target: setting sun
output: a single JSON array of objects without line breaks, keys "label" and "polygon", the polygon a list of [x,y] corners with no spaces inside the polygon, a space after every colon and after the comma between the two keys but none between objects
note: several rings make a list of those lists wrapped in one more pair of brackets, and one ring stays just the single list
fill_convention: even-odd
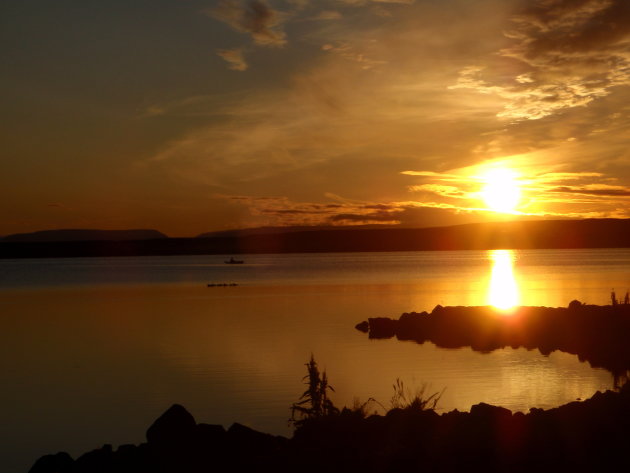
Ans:
[{"label": "setting sun", "polygon": [[488,171],[482,178],[485,184],[481,191],[481,196],[485,202],[489,210],[505,213],[514,213],[521,197],[521,192],[516,173],[508,169],[501,168]]},{"label": "setting sun", "polygon": [[486,468],[506,470],[613,470],[619,447],[630,440],[630,7],[630,0],[197,0],[193,1],[0,0],[3,68],[0,91],[0,190],[0,344],[6,354],[0,373],[0,472],[154,471],[157,465],[184,473],[214,469],[280,471],[302,462],[311,470],[439,471],[450,473]]}]

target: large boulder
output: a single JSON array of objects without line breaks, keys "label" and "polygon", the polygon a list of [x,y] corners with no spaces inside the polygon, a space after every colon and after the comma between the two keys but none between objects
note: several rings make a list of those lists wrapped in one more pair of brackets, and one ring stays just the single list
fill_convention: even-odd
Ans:
[{"label": "large boulder", "polygon": [[472,417],[489,418],[508,418],[512,416],[512,412],[508,409],[503,407],[491,405],[483,402],[471,406],[470,413]]},{"label": "large boulder", "polygon": [[192,415],[182,406],[178,404],[174,404],[151,425],[146,433],[147,440],[150,445],[161,446],[173,446],[188,442],[195,436],[196,430],[196,422]]},{"label": "large boulder", "polygon": [[375,318],[368,318],[369,326],[369,338],[390,338],[394,336],[396,332],[397,321],[384,317],[379,317]]},{"label": "large boulder", "polygon": [[90,451],[80,456],[76,461],[72,471],[78,473],[108,473],[112,470],[114,462],[114,457],[112,445],[106,443],[102,448]]},{"label": "large boulder", "polygon": [[38,459],[28,472],[30,473],[62,473],[71,472],[73,467],[74,461],[68,453],[64,452],[60,452],[55,454],[44,455]]},{"label": "large boulder", "polygon": [[364,321],[359,323],[354,327],[358,330],[364,333],[367,333],[369,330],[369,323],[366,321]]}]

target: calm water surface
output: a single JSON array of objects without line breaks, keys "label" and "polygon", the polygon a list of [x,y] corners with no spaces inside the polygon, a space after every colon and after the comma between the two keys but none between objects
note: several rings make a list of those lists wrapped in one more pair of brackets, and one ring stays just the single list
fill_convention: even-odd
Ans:
[{"label": "calm water surface", "polygon": [[[0,260],[0,385],[0,471],[25,472],[39,455],[64,450],[75,455],[104,444],[140,443],[149,424],[174,402],[184,404],[199,421],[229,426],[234,420],[267,432],[288,435],[289,407],[303,391],[304,364],[313,352],[336,391],[333,399],[337,405],[352,405],[355,399],[374,398],[387,406],[393,393],[392,385],[398,377],[414,390],[426,383],[431,391],[445,390],[440,403],[441,410],[464,409],[482,401],[518,410],[556,406],[613,386],[611,374],[578,361],[574,356],[556,352],[545,358],[536,351],[506,349],[483,355],[466,349],[449,350],[393,340],[371,340],[353,328],[356,323],[374,316],[398,317],[401,312],[430,310],[436,305],[469,305],[506,304],[565,306],[573,299],[595,304],[608,304],[612,287],[621,297],[630,286],[630,249],[598,250],[488,251],[271,255],[244,255],[244,265],[224,265],[225,256]],[[238,283],[236,287],[207,287],[207,283]]]}]

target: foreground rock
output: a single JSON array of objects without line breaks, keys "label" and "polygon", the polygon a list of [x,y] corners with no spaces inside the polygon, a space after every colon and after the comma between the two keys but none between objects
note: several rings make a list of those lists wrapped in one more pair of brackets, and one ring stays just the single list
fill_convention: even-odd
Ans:
[{"label": "foreground rock", "polygon": [[507,314],[491,307],[443,307],[438,305],[431,313],[403,313],[398,320],[387,318],[371,318],[357,325],[357,329],[369,332],[369,338],[385,338],[396,337],[401,340],[410,340],[422,343],[429,341],[440,347],[455,348],[468,346],[477,351],[488,352],[503,347],[538,349],[545,355],[557,350],[577,355],[583,361],[589,361],[593,366],[606,368],[618,377],[622,377],[630,368],[630,304],[620,304],[613,306],[584,305],[577,301],[572,301],[568,308],[519,307]]},{"label": "foreground rock", "polygon": [[182,406],[173,405],[147,430],[147,444],[121,446],[114,450],[110,444],[74,459],[65,453],[43,456],[32,466],[31,473],[196,472],[228,471],[233,472],[271,471],[278,472],[402,472],[406,471],[459,472],[603,471],[614,468],[623,457],[630,438],[630,387],[626,386],[618,392],[597,393],[588,401],[571,403],[551,410],[532,409],[528,414],[513,413],[506,409],[481,403],[472,407],[470,413],[454,411],[440,415],[431,410],[393,409],[383,416],[375,415],[366,417],[360,412],[344,409],[340,414],[309,420],[299,427],[291,439],[261,433],[236,423],[226,431],[222,426],[196,423],[193,418]]},{"label": "foreground rock", "polygon": [[150,426],[146,433],[147,442],[139,445],[123,445],[114,450],[110,444],[82,455],[74,460],[65,452],[41,457],[31,468],[30,473],[54,473],[167,472],[249,471],[257,465],[271,465],[282,456],[287,439],[259,432],[242,425],[235,423],[226,431],[221,425],[197,424],[192,416],[183,406],[175,404],[171,407]]}]

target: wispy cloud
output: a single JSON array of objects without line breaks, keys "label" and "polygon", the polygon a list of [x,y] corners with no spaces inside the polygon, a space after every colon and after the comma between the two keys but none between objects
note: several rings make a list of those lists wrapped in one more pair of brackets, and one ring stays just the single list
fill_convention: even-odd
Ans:
[{"label": "wispy cloud", "polygon": [[[536,2],[525,2],[523,7],[512,19],[512,28],[505,33],[513,44],[497,52],[500,57],[513,61],[513,66],[504,65],[502,70],[492,66],[476,65],[462,69],[457,84],[451,88],[469,88],[484,94],[495,94],[504,99],[505,107],[497,116],[512,119],[539,119],[567,109],[587,105],[610,94],[613,87],[630,84],[630,3],[624,0],[582,0],[578,1],[548,0]],[[512,73],[504,72],[511,69]]]},{"label": "wispy cloud", "polygon": [[273,9],[264,0],[252,0],[245,2],[237,0],[222,0],[218,6],[206,11],[209,15],[228,24],[237,31],[249,34],[256,44],[270,46],[283,46],[287,42],[285,33],[281,28],[283,21],[283,15],[279,12]]},{"label": "wispy cloud", "polygon": [[[630,187],[617,183],[617,178],[598,172],[570,172],[540,171],[541,165],[519,166],[516,159],[511,167],[518,172],[518,184],[521,188],[523,196],[518,210],[521,215],[542,216],[569,216],[574,218],[609,217],[630,217],[630,212],[627,206],[630,195]],[[422,183],[409,186],[409,190],[419,196],[419,200],[429,201],[433,204],[444,204],[471,211],[483,210],[481,190],[484,184],[484,171],[498,165],[510,165],[504,160],[479,164],[442,173],[427,171],[404,171],[403,174],[421,179]]]},{"label": "wispy cloud", "polygon": [[358,6],[367,4],[372,3],[382,3],[401,4],[405,4],[409,5],[415,3],[415,0],[336,0],[341,3]]},{"label": "wispy cloud", "polygon": [[[225,194],[265,195],[273,188],[287,196],[273,201],[250,198],[238,203],[257,224],[352,224],[371,222],[422,222],[431,211],[431,221],[458,223],[462,216],[485,219],[492,217],[479,193],[483,183],[474,167],[493,159],[509,159],[520,172],[523,191],[521,214],[541,216],[617,216],[628,202],[621,189],[605,189],[594,185],[625,186],[626,182],[609,180],[624,175],[627,120],[620,108],[607,109],[607,101],[619,96],[587,96],[589,107],[579,107],[544,96],[544,88],[564,83],[569,74],[551,74],[544,65],[535,66],[516,56],[515,50],[532,42],[535,20],[520,20],[511,12],[510,28],[528,36],[502,35],[509,6],[495,0],[484,5],[504,8],[503,14],[488,19],[478,12],[474,23],[428,2],[400,6],[379,4],[397,14],[389,19],[376,18],[373,11],[379,2],[368,1],[349,3],[334,1],[304,4],[276,19],[274,30],[290,32],[292,47],[264,52],[287,60],[288,77],[267,69],[264,88],[253,82],[246,93],[215,102],[211,100],[157,107],[164,114],[206,110],[207,120],[163,146],[150,160],[151,165],[164,169],[164,173]],[[337,201],[340,207],[312,208],[324,194],[345,195],[350,201]],[[486,95],[482,96],[444,87],[459,77],[461,86]],[[505,117],[549,117],[546,120],[496,120],[497,111]],[[486,63],[464,68],[470,57],[490,59]],[[579,21],[565,12],[565,27],[575,29]],[[308,47],[296,68],[294,52],[307,43]],[[223,58],[237,64],[235,50],[227,47]],[[588,19],[606,10],[578,10]],[[319,14],[337,21],[310,21]],[[437,10],[445,21],[432,20]],[[583,61],[583,55],[575,55],[575,62]],[[391,207],[367,208],[368,204]],[[543,5],[560,4],[548,0]],[[575,77],[585,81],[585,73]],[[251,76],[264,72],[251,70]]]},{"label": "wispy cloud", "polygon": [[552,192],[586,195],[604,197],[630,197],[630,188],[622,186],[596,185],[588,185],[586,186],[563,186],[551,189]]},{"label": "wispy cloud", "polygon": [[605,176],[601,173],[597,172],[548,172],[536,176],[536,181],[540,183],[558,183],[566,181],[572,181],[581,179],[594,178],[601,178]]},{"label": "wispy cloud", "polygon": [[402,207],[392,204],[379,204],[324,202],[319,203],[309,202],[296,202],[286,197],[225,196],[225,198],[245,206],[258,224],[277,226],[312,225],[354,225],[374,223],[397,224],[401,223],[397,218],[401,211]]},{"label": "wispy cloud", "polygon": [[424,192],[441,196],[446,197],[460,199],[469,198],[469,193],[463,190],[459,186],[437,184],[431,183],[433,184],[426,184],[411,186],[409,186],[409,190],[416,192]]},{"label": "wispy cloud", "polygon": [[385,60],[379,60],[371,58],[362,52],[357,52],[350,44],[346,43],[332,44],[328,43],[323,45],[321,49],[326,52],[333,53],[338,55],[346,60],[356,63],[364,70],[368,70],[387,63]]},{"label": "wispy cloud", "polygon": [[286,197],[231,196],[224,194],[224,199],[237,203],[245,207],[251,216],[250,226],[262,225],[267,226],[337,226],[372,225],[430,226],[467,223],[475,222],[478,217],[467,209],[443,203],[407,201],[393,202],[369,202],[351,201],[335,195],[334,201],[316,202],[297,202]]},{"label": "wispy cloud", "polygon": [[409,5],[415,3],[415,0],[371,0],[374,2],[379,3],[383,3],[402,4],[407,4]]},{"label": "wispy cloud", "polygon": [[333,10],[324,10],[319,12],[312,17],[310,18],[313,20],[338,20],[342,18],[343,18],[343,16],[339,11]]},{"label": "wispy cloud", "polygon": [[239,48],[235,49],[221,49],[217,50],[217,54],[222,58],[228,63],[228,68],[232,70],[240,71],[244,71],[248,69],[248,65],[243,56],[243,50]]}]

